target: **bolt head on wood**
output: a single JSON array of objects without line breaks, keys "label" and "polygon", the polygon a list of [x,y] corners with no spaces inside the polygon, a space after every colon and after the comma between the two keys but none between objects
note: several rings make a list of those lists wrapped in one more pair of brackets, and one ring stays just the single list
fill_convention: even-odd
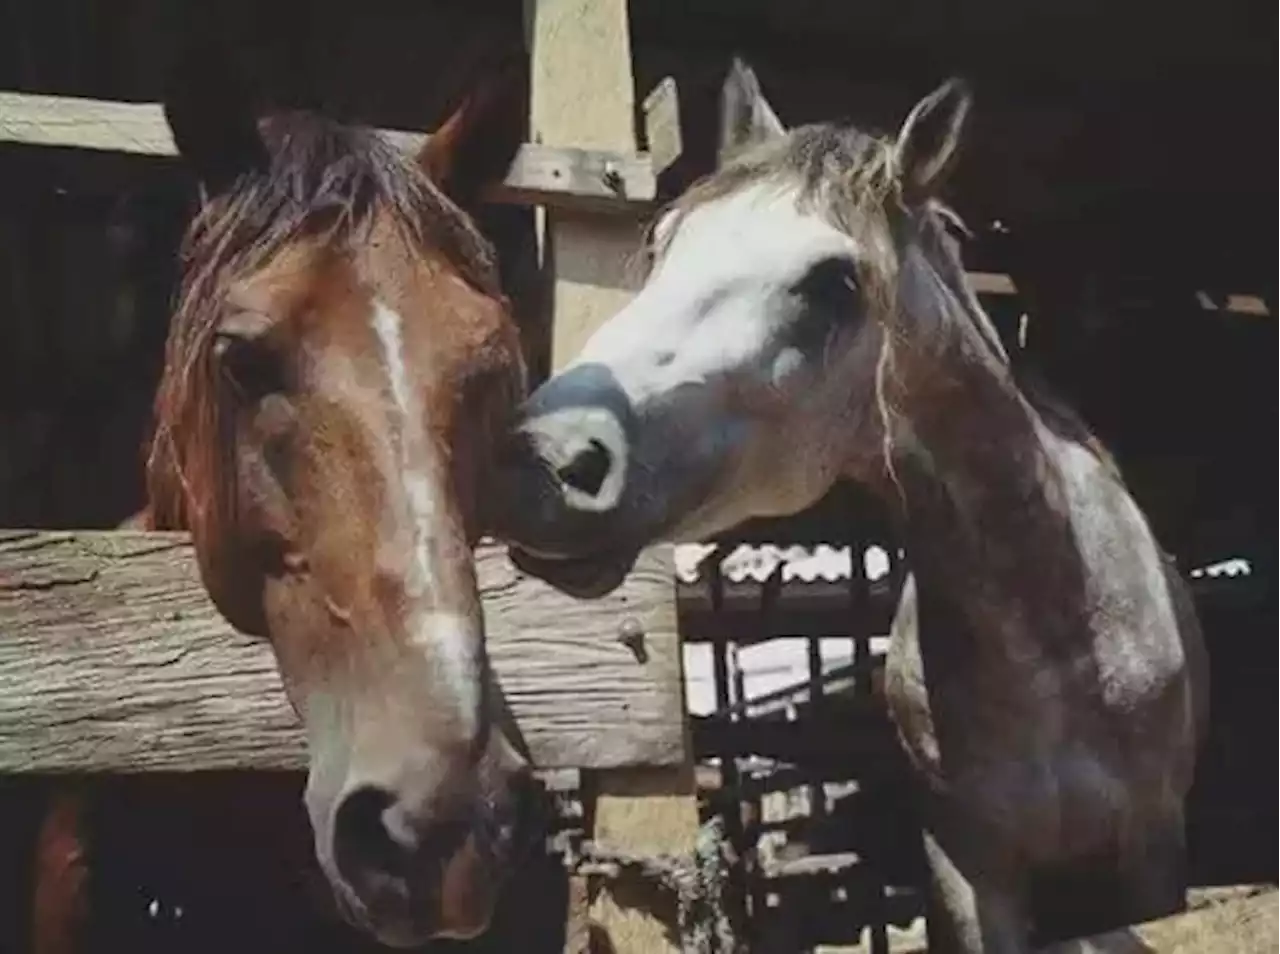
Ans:
[{"label": "bolt head on wood", "polygon": [[635,617],[625,617],[620,624],[617,638],[620,643],[631,645],[643,641],[644,631],[640,622]]},{"label": "bolt head on wood", "polygon": [[625,193],[625,181],[616,163],[611,160],[607,160],[604,164],[601,178],[605,186],[611,190],[621,195]]}]

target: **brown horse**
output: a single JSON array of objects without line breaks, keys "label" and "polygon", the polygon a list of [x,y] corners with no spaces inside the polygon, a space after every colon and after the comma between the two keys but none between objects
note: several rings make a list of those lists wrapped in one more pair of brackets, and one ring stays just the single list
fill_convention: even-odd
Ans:
[{"label": "brown horse", "polygon": [[971,101],[963,83],[949,83],[916,105],[895,137],[829,123],[785,131],[746,66],[738,64],[726,84],[721,169],[683,195],[656,224],[651,274],[631,303],[599,328],[574,361],[531,395],[516,440],[504,532],[528,551],[522,563],[564,588],[588,597],[615,586],[650,541],[705,539],[752,517],[798,512],[846,477],[872,489],[895,515],[911,559],[886,667],[885,695],[920,793],[937,911],[930,919],[931,951],[1024,952],[1039,938],[1058,939],[1166,914],[1184,905],[1184,806],[1207,716],[1207,660],[1189,593],[1110,458],[1077,417],[1018,375],[966,278],[952,214],[937,199],[956,154]]},{"label": "brown horse", "polygon": [[[310,763],[306,797],[317,858],[346,917],[385,943],[405,947],[433,937],[472,937],[487,928],[502,881],[522,843],[532,775],[501,715],[485,652],[483,621],[472,551],[486,520],[486,484],[495,445],[525,387],[519,332],[500,289],[493,250],[463,210],[486,178],[503,172],[524,131],[511,118],[517,86],[509,73],[471,97],[412,158],[403,156],[376,133],[305,113],[278,114],[258,122],[231,82],[204,62],[191,61],[165,103],[181,158],[196,171],[205,201],[185,237],[179,295],[169,335],[147,466],[148,527],[190,529],[204,585],[220,613],[241,632],[270,640],[287,693],[307,729]],[[64,796],[46,821],[37,889],[37,946],[50,951],[65,939],[84,874],[76,800]]]}]

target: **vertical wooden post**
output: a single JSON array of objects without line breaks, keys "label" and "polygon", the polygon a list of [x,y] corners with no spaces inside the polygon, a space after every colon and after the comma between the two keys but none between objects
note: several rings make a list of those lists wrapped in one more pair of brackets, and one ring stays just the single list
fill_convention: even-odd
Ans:
[{"label": "vertical wooden post", "polygon": [[[626,0],[525,0],[531,63],[531,139],[544,145],[634,152],[634,91]],[[642,223],[625,216],[546,211],[543,266],[552,285],[552,368],[562,367],[582,346],[598,325],[626,304],[636,290],[630,263],[638,249]],[[692,763],[672,768],[615,770],[584,777],[584,796],[592,837],[602,848],[646,854],[665,853],[689,854],[695,847],[698,818]],[[614,881],[589,885],[591,949],[624,954],[676,954],[675,906],[662,903],[650,886]]]},{"label": "vertical wooden post", "polygon": [[[531,140],[542,145],[631,152],[635,151],[634,99],[626,0],[526,0],[530,48]],[[637,248],[640,224],[628,216],[545,211],[544,264],[553,286],[552,367],[560,368],[580,349],[593,330],[629,300],[635,288],[628,261]]]}]

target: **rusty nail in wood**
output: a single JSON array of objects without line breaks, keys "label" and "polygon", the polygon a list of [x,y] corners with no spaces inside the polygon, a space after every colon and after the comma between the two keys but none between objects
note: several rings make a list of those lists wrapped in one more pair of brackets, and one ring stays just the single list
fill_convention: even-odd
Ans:
[{"label": "rusty nail in wood", "polygon": [[615,192],[621,194],[624,190],[624,180],[614,161],[609,160],[604,163],[604,165],[601,177],[605,186]]}]

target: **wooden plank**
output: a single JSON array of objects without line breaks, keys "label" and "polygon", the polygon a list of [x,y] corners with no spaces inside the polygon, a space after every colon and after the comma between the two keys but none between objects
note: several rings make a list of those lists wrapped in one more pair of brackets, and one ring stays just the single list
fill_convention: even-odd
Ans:
[{"label": "wooden plank", "polygon": [[[526,0],[526,9],[531,10],[530,139],[542,145],[626,153],[635,150],[634,95],[625,0]],[[641,237],[640,225],[603,216],[549,209],[546,222],[546,259],[555,271],[550,277],[553,314],[552,366],[561,368],[579,349],[591,332],[632,298],[640,276],[633,267]]]},{"label": "wooden plank", "polygon": [[[531,62],[531,140],[552,146],[627,151],[635,150],[634,93],[626,0],[525,0]],[[552,367],[562,368],[580,349],[589,335],[632,298],[639,275],[632,268],[642,236],[635,222],[549,209],[545,219],[544,261],[549,265],[553,322]],[[583,774],[584,790],[591,799],[592,837],[602,848],[648,854],[662,852],[689,854],[694,848],[699,821],[692,765],[687,763],[677,768],[648,771],[635,769]],[[590,911],[596,948],[623,954],[675,954],[679,949],[674,910],[659,903],[653,886],[631,880],[592,881]]]},{"label": "wooden plank", "polygon": [[614,151],[559,148],[525,143],[515,158],[504,181],[486,192],[486,198],[493,202],[517,205],[541,205],[576,211],[608,213],[617,212],[636,214],[655,201],[657,190],[655,171],[648,156]]},{"label": "wooden plank", "polygon": [[646,141],[654,172],[660,174],[674,163],[683,152],[683,141],[680,123],[680,111],[677,85],[674,77],[668,76],[663,78],[645,98],[642,105],[645,124]]},{"label": "wooden plank", "polygon": [[[306,767],[303,734],[282,690],[269,646],[236,633],[217,615],[201,586],[187,536],[173,533],[4,531],[0,531],[0,773],[188,771],[204,769],[300,769]],[[572,599],[514,569],[500,546],[484,545],[477,557],[494,669],[539,768],[677,764],[684,759],[684,718],[673,604],[673,567],[668,547],[646,552],[636,570],[613,596],[593,603]],[[645,632],[646,652],[643,662],[614,636],[624,618],[636,618]]]},{"label": "wooden plank", "polygon": [[[638,214],[656,198],[656,176],[649,156],[631,151],[560,148],[526,143],[515,157],[503,181],[487,191],[486,200],[502,204],[558,206],[577,211]],[[0,143],[123,153],[132,156],[177,157],[177,150],[160,104],[114,102],[52,95],[0,92]],[[422,132],[386,129],[379,133],[405,151],[417,151],[428,137]]]},{"label": "wooden plank", "polygon": [[[676,768],[611,770],[584,775],[584,784],[591,800],[592,837],[598,847],[643,857],[664,854],[689,858],[695,847],[699,822],[694,769],[691,763]],[[675,906],[655,885],[636,878],[622,877],[592,885],[591,922],[604,940],[595,949],[623,954],[678,954],[682,949]]]},{"label": "wooden plank", "polygon": [[156,103],[128,103],[39,94],[0,92],[0,142],[123,152],[138,155],[176,156],[177,152],[161,106]]}]

